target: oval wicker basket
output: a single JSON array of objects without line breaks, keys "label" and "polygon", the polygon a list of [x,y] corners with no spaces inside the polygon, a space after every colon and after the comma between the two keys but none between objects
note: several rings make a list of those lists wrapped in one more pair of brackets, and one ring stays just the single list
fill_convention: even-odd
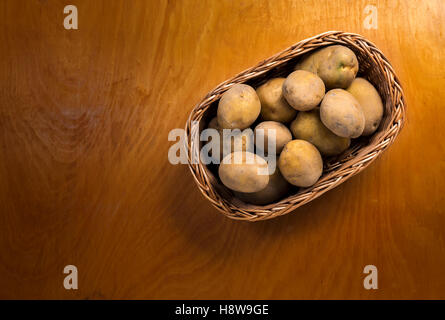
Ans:
[{"label": "oval wicker basket", "polygon": [[[356,34],[337,31],[329,31],[299,42],[222,83],[206,95],[202,101],[197,104],[191,112],[186,124],[188,164],[192,174],[201,192],[220,212],[233,219],[255,221],[268,219],[283,215],[288,213],[329,191],[364,169],[392,144],[399,133],[405,121],[405,103],[402,89],[399,81],[390,63],[380,50],[373,44],[362,36]],[[316,184],[308,188],[296,190],[293,194],[275,203],[263,206],[259,206],[247,204],[234,197],[231,191],[221,184],[216,176],[215,170],[201,163],[198,156],[201,145],[198,141],[200,132],[208,122],[211,116],[215,114],[218,101],[223,93],[233,85],[239,83],[246,83],[255,87],[259,85],[269,78],[279,76],[285,76],[290,73],[301,56],[316,49],[333,44],[340,44],[348,47],[356,53],[359,63],[359,75],[366,78],[376,87],[380,94],[385,107],[385,112],[379,128],[372,136],[354,140],[349,149],[340,156],[324,159],[324,166],[323,175]],[[193,121],[199,122],[199,126],[192,126]]]}]

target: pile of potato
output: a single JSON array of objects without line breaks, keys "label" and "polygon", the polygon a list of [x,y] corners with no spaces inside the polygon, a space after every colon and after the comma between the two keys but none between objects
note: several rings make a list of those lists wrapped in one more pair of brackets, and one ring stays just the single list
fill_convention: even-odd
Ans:
[{"label": "pile of potato", "polygon": [[[208,126],[221,132],[222,144],[222,129],[246,129],[257,123],[254,129],[256,133],[264,131],[263,138],[264,144],[258,145],[267,155],[267,141],[269,130],[275,130],[278,167],[273,174],[259,174],[259,169],[267,169],[267,161],[262,157],[249,151],[247,145],[256,141],[249,141],[249,136],[241,136],[242,143],[236,145],[232,143],[230,153],[222,160],[218,170],[220,180],[225,186],[234,191],[235,195],[245,202],[262,205],[274,202],[285,196],[292,186],[309,187],[316,183],[323,173],[323,157],[339,155],[349,147],[353,138],[372,135],[379,126],[384,112],[382,101],[376,89],[366,80],[356,76],[359,68],[357,57],[349,48],[339,45],[333,45],[318,50],[304,57],[287,77],[270,79],[256,89],[244,84],[237,84],[224,93],[219,102],[216,116]],[[253,157],[254,163],[245,160],[249,157]],[[238,157],[242,162],[230,161]]]}]

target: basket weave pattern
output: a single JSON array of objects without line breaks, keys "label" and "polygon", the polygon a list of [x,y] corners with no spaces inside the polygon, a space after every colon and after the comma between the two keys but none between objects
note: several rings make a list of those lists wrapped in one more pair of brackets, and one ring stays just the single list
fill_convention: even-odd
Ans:
[{"label": "basket weave pattern", "polygon": [[[402,128],[405,120],[405,102],[401,85],[390,63],[379,49],[373,44],[358,34],[348,33],[337,31],[329,31],[297,43],[279,53],[240,73],[231,79],[225,81],[207,94],[192,110],[186,124],[188,162],[190,170],[198,187],[202,193],[220,212],[233,219],[253,221],[269,219],[288,213],[329,191],[364,169],[392,144]],[[301,189],[296,193],[275,203],[264,206],[257,206],[245,204],[234,197],[228,189],[224,187],[209,169],[199,161],[200,144],[193,141],[199,141],[199,130],[192,125],[193,120],[199,122],[201,130],[204,127],[206,116],[210,109],[215,107],[222,94],[235,84],[242,83],[247,83],[255,87],[273,76],[285,76],[290,73],[300,57],[309,52],[332,44],[339,44],[349,47],[357,56],[359,63],[359,75],[369,80],[379,92],[385,107],[385,112],[379,129],[368,139],[352,143],[350,148],[340,157],[325,160],[323,174],[317,183],[309,188]],[[198,159],[198,163],[193,163],[192,158]]]}]

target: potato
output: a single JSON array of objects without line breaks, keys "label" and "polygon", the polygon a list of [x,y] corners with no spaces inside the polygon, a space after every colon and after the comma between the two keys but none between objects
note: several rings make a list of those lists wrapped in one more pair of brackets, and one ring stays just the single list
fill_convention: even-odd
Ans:
[{"label": "potato", "polygon": [[283,94],[288,103],[295,109],[301,111],[305,111],[310,110],[318,106],[325,93],[325,86],[322,80],[316,74],[303,70],[299,70],[291,73],[286,79],[283,84]]},{"label": "potato", "polygon": [[218,120],[217,117],[213,117],[210,121],[208,125],[208,128],[215,129],[215,130],[219,130],[221,129],[218,124]]},{"label": "potato", "polygon": [[[220,151],[219,156],[211,154],[211,157],[220,161],[223,159],[224,151],[224,139],[227,139],[227,143],[228,147],[227,146],[226,154],[228,154],[237,151],[253,151],[254,147],[254,133],[250,134],[244,131],[234,132],[236,131],[234,129],[228,136],[224,137],[223,129],[220,128],[217,122],[217,117],[213,117],[209,123],[208,128],[214,129],[218,131],[220,140]],[[230,146],[229,143],[229,138],[230,140]]]},{"label": "potato", "polygon": [[384,111],[383,104],[378,92],[372,84],[366,80],[362,78],[356,78],[351,84],[348,88],[347,91],[353,95],[359,103],[364,114],[365,120],[365,126],[362,135],[366,136],[370,135],[375,132],[379,125],[382,119]]},{"label": "potato", "polygon": [[338,136],[348,138],[355,138],[359,136],[363,133],[365,122],[365,118],[360,105],[356,99],[348,92],[342,89],[332,89],[326,93],[320,107],[320,118],[324,125]]},{"label": "potato", "polygon": [[306,112],[299,112],[295,120],[290,124],[290,128],[295,138],[307,141],[313,144],[323,156],[331,156],[340,154],[348,148],[350,144],[350,139],[348,138],[340,137],[336,135],[323,124],[320,118],[319,108]]},{"label": "potato", "polygon": [[255,91],[251,86],[243,84],[236,84],[223,94],[218,104],[217,115],[219,127],[223,129],[244,129],[248,127],[256,120],[260,113],[261,107],[260,101]]},{"label": "potato", "polygon": [[283,96],[282,89],[285,78],[272,78],[262,85],[258,87],[256,91],[261,103],[261,113],[262,119],[287,123],[294,119],[296,115],[296,110],[291,107]]},{"label": "potato", "polygon": [[344,46],[338,45],[333,45],[318,50],[305,57],[296,65],[295,70],[305,70],[317,74],[323,81],[327,90],[335,88],[341,88],[346,89],[353,81],[358,71],[359,67],[357,58],[353,51]]},{"label": "potato", "polygon": [[257,192],[250,193],[234,192],[236,197],[240,199],[245,202],[257,205],[264,205],[269,204],[278,200],[282,198],[287,194],[291,187],[291,186],[282,176],[277,167],[275,172],[269,176],[269,182],[266,187],[262,190]]},{"label": "potato", "polygon": [[223,184],[228,188],[232,190],[246,193],[257,192],[265,188],[269,182],[268,165],[266,161],[258,155],[248,152],[236,151],[226,156],[221,163],[219,167],[219,176]]},{"label": "potato", "polygon": [[315,146],[308,142],[303,140],[293,140],[288,143],[285,146],[279,157],[278,166],[283,177],[290,183],[296,186],[303,187],[309,187],[317,182],[321,175],[323,170],[323,163],[321,155]]},{"label": "potato", "polygon": [[[275,134],[275,142],[276,150],[275,154],[279,154],[283,149],[285,144],[292,140],[292,135],[290,131],[286,126],[279,122],[273,121],[265,121],[258,124],[255,128],[255,135],[256,139],[255,143],[258,148],[263,149],[265,153],[269,153],[268,147],[270,133],[271,134],[274,130]],[[262,139],[263,145],[258,145]],[[263,137],[261,138],[259,140],[258,137]]]}]

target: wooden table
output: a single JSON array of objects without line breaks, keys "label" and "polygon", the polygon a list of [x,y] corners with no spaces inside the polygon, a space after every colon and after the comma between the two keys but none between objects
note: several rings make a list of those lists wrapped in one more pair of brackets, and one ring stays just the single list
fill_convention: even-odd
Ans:
[{"label": "wooden table", "polygon": [[[445,298],[445,111],[444,40],[445,2],[433,1],[213,1],[4,0],[0,7],[0,298],[52,298],[87,299],[117,298],[178,299],[246,298],[251,299],[342,299]],[[365,171],[322,197],[286,216],[269,221],[254,223],[232,221],[217,212],[199,192],[186,166],[169,164],[167,154],[172,143],[166,139],[170,130],[183,127],[191,109],[208,91],[224,80],[300,40],[328,30],[341,30],[362,34],[376,44],[391,61],[404,87],[407,103],[407,123],[395,143]],[[363,267],[374,264],[378,270],[378,290],[364,290]],[[78,8],[78,30],[65,30],[63,9],[70,3]],[[75,265],[78,270],[78,290],[66,290],[63,285],[65,265]],[[376,5],[378,16],[377,29],[365,29],[366,5]]]}]

